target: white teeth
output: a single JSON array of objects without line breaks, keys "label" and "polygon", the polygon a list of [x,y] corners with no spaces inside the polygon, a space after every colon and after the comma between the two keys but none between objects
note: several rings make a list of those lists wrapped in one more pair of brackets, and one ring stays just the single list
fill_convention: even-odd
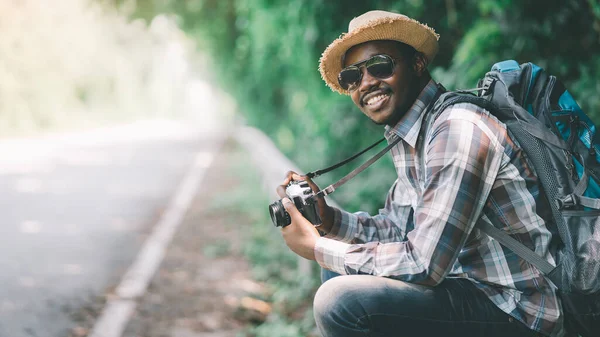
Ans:
[{"label": "white teeth", "polygon": [[371,105],[378,102],[379,101],[387,96],[388,95],[382,94],[371,98],[367,101],[367,105]]}]

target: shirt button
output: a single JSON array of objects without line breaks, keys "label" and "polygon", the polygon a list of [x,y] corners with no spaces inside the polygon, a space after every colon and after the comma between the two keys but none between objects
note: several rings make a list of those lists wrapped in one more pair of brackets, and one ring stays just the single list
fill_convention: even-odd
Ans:
[{"label": "shirt button", "polygon": [[515,322],[514,321],[514,318],[513,317],[509,317],[508,321],[511,323]]}]

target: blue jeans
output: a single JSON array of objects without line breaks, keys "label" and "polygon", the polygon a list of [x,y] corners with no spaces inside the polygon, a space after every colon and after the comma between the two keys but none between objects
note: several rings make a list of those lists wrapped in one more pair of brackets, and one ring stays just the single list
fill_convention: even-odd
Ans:
[{"label": "blue jeans", "polygon": [[502,311],[491,302],[484,293],[475,287],[468,279],[447,279],[434,288],[376,276],[364,275],[348,275],[342,276],[323,269],[322,276],[323,283],[316,293],[314,301],[314,313],[317,326],[323,337],[352,337],[356,336],[407,337],[411,336],[420,337],[525,337],[542,336]]}]

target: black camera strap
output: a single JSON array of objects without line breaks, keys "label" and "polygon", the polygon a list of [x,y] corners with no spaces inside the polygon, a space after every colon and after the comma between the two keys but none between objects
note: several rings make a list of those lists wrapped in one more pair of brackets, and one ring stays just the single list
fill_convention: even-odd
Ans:
[{"label": "black camera strap", "polygon": [[[310,198],[314,202],[316,202],[318,198],[323,197],[332,193],[339,187],[351,179],[371,165],[380,158],[398,143],[402,139],[395,134],[388,146],[383,149],[367,161],[335,183],[316,193]],[[321,170],[317,170],[306,174],[306,177],[313,178],[342,166],[355,159],[386,139],[382,138],[370,146],[365,149],[341,162]],[[440,84],[438,84],[438,90],[432,101],[427,108],[425,112],[425,115],[429,113],[442,93],[443,93],[447,90]],[[425,121],[425,116],[423,118]]]},{"label": "black camera strap", "polygon": [[336,164],[331,166],[324,169],[318,170],[311,172],[307,173],[305,176],[311,179],[331,171],[346,164],[355,159],[364,153],[368,151],[379,144],[385,140],[385,138],[382,138],[376,142],[365,149],[354,155]]},{"label": "black camera strap", "polygon": [[[312,196],[313,201],[316,202],[316,199],[333,193],[337,188],[344,184],[378,160],[402,139],[396,135],[395,135],[392,142],[386,147],[360,166],[352,171],[335,183],[321,190]],[[315,173],[323,174],[343,165],[351,161],[370,149],[382,142],[386,138],[382,138],[371,146],[355,155],[337,164],[322,170],[320,170],[309,173],[305,175],[310,178],[317,176]]]}]

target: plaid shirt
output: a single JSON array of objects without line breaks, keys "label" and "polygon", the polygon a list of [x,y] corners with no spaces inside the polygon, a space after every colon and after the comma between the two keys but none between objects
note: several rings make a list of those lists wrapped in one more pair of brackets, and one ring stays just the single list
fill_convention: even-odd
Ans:
[{"label": "plaid shirt", "polygon": [[386,127],[385,135],[389,143],[396,137],[403,138],[391,151],[398,177],[388,194],[384,208],[375,216],[360,212],[352,214],[335,208],[334,228],[327,235],[318,239],[315,249],[316,259],[322,267],[341,274],[368,274],[392,278],[408,282],[434,286],[451,276],[469,279],[502,310],[531,328],[546,335],[559,336],[564,335],[562,310],[553,285],[534,267],[476,228],[477,222],[491,222],[489,217],[495,217],[496,225],[555,265],[555,261],[549,251],[551,235],[545,225],[543,210],[548,209],[540,192],[537,178],[520,147],[508,136],[505,125],[484,109],[468,103],[454,105],[443,111],[433,120],[434,113],[424,114],[439,88],[431,80],[413,105],[394,128]]}]

